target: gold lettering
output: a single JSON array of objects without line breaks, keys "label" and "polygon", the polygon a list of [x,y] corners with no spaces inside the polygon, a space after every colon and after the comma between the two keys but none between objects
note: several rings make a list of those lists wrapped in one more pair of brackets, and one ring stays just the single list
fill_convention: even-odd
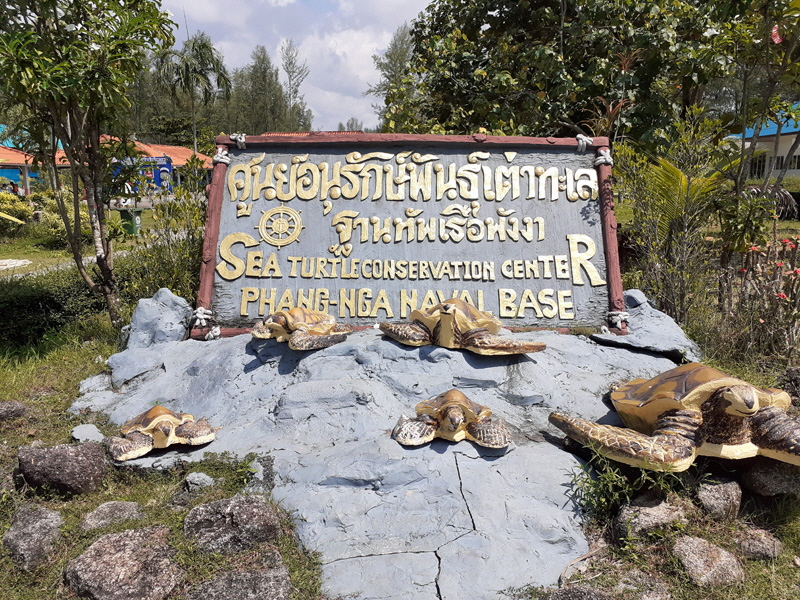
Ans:
[{"label": "gold lettering", "polygon": [[357,314],[358,317],[366,317],[370,316],[370,301],[372,297],[372,290],[368,288],[360,288],[357,293],[358,297]]},{"label": "gold lettering", "polygon": [[[569,243],[569,252],[572,275],[572,281],[573,285],[584,285],[584,280],[581,273],[581,268],[584,269],[592,287],[606,284],[600,275],[597,269],[589,260],[595,255],[596,249],[596,245],[593,239],[587,235],[583,234],[569,234],[566,236]],[[579,247],[582,243],[586,248],[585,252],[580,252]]]},{"label": "gold lettering", "polygon": [[557,294],[559,310],[559,319],[570,320],[575,319],[575,315],[572,311],[574,304],[572,301],[572,290],[559,290]]},{"label": "gold lettering", "polygon": [[556,255],[554,258],[555,262],[555,266],[556,276],[557,279],[569,279],[570,277],[568,259],[567,255]]},{"label": "gold lettering", "polygon": [[512,289],[500,288],[498,290],[499,306],[500,304],[499,316],[502,318],[511,318],[516,316],[516,306],[515,301],[517,297],[516,291]]},{"label": "gold lettering", "polygon": [[393,318],[393,313],[385,290],[381,289],[378,293],[369,316],[373,318],[377,317],[378,311],[383,309],[386,313],[386,318]]},{"label": "gold lettering", "polygon": [[400,317],[404,318],[408,317],[410,313],[416,310],[418,298],[418,291],[415,289],[410,291],[403,289],[400,292]]},{"label": "gold lettering", "polygon": [[555,291],[552,289],[544,289],[539,291],[538,296],[539,303],[543,305],[542,310],[543,316],[546,318],[554,318],[558,313],[558,307],[556,302],[553,297]]},{"label": "gold lettering", "polygon": [[356,304],[355,289],[340,289],[339,294],[339,317],[343,318],[348,317],[353,317],[356,313]]},{"label": "gold lettering", "polygon": [[249,303],[254,302],[258,299],[259,293],[258,288],[250,287],[242,287],[242,296],[240,308],[240,316],[248,316],[248,307]]},{"label": "gold lettering", "polygon": [[245,275],[249,277],[260,277],[263,266],[263,251],[252,251],[247,253],[247,258],[246,256],[247,263],[245,271]]},{"label": "gold lettering", "polygon": [[[262,316],[271,314],[275,312],[276,288],[271,288],[267,294],[267,288],[261,288],[260,293],[258,316]],[[268,310],[265,309],[269,306]]]},{"label": "gold lettering", "polygon": [[519,308],[516,314],[516,318],[523,318],[525,315],[525,310],[529,308],[533,309],[537,317],[541,318],[543,315],[542,309],[537,301],[535,294],[529,289],[525,289],[520,300]]},{"label": "gold lettering", "polygon": [[259,241],[244,233],[238,232],[227,235],[222,241],[220,245],[219,252],[220,256],[224,262],[220,262],[216,267],[217,273],[224,279],[229,281],[234,280],[241,276],[245,271],[245,263],[243,260],[232,253],[232,246],[238,243],[242,244],[246,247],[252,247],[258,245]]}]

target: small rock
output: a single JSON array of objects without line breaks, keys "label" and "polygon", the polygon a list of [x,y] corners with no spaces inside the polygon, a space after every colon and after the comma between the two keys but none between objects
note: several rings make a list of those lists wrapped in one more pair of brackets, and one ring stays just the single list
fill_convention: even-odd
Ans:
[{"label": "small rock", "polygon": [[685,514],[682,508],[671,505],[665,501],[649,501],[641,500],[622,508],[617,516],[615,529],[618,539],[633,538],[641,537],[655,530],[668,527],[675,523],[681,523],[686,521]]},{"label": "small rock", "polygon": [[783,549],[783,545],[781,541],[768,531],[761,529],[750,529],[745,532],[743,536],[739,541],[739,546],[744,556],[751,559],[774,559],[778,557]]},{"label": "small rock", "polygon": [[800,557],[796,556],[793,559],[793,563],[796,567],[800,568]]},{"label": "small rock", "polygon": [[255,544],[276,540],[280,532],[280,519],[275,508],[270,505],[264,496],[259,495],[235,496],[235,497],[197,506],[189,512],[184,521],[184,532],[187,537],[196,540],[199,548],[208,552],[229,553],[241,551]]},{"label": "small rock", "polygon": [[187,475],[185,479],[184,484],[186,491],[190,493],[195,493],[204,488],[214,485],[215,481],[213,478],[206,474],[201,472],[194,472]]},{"label": "small rock", "polygon": [[788,494],[800,497],[800,466],[790,464],[764,457],[757,457],[749,461],[740,479],[743,486],[752,492],[764,496],[773,496]]},{"label": "small rock", "polygon": [[234,572],[224,573],[210,581],[199,585],[194,591],[187,596],[187,600],[227,600],[233,598],[237,600],[288,600],[290,596],[291,586],[287,569],[282,564],[279,568],[250,572]]},{"label": "small rock", "polygon": [[734,555],[700,538],[685,536],[678,539],[673,548],[674,555],[679,559],[689,576],[695,584],[701,587],[724,586],[744,582],[744,573],[740,564]]},{"label": "small rock", "polygon": [[96,442],[102,442],[105,437],[95,425],[89,424],[81,424],[72,429],[71,436],[80,442],[87,442],[91,441]]},{"label": "small rock", "polygon": [[14,401],[8,402],[0,402],[0,421],[5,421],[22,417],[27,413],[27,407],[20,402]]},{"label": "small rock", "polygon": [[606,600],[610,597],[601,591],[582,586],[569,586],[548,592],[543,596],[543,600]]},{"label": "small rock", "polygon": [[64,574],[66,584],[76,595],[97,600],[161,600],[171,592],[183,576],[183,571],[171,560],[174,550],[166,544],[169,531],[167,527],[151,527],[102,536],[81,555],[69,562]]},{"label": "small rock", "polygon": [[10,552],[13,561],[20,568],[26,571],[31,571],[47,562],[53,550],[53,544],[60,534],[59,528],[63,523],[63,519],[59,513],[34,504],[25,504],[14,513],[11,526],[3,538],[3,542]]},{"label": "small rock", "polygon": [[100,505],[93,511],[85,516],[80,525],[84,531],[100,528],[128,520],[138,520],[142,519],[146,516],[137,502],[111,501]]},{"label": "small rock", "polygon": [[62,445],[47,448],[23,447],[18,450],[19,469],[18,474],[27,484],[34,488],[47,488],[66,494],[76,494],[98,490],[107,471],[104,448],[94,441],[82,444]]},{"label": "small rock", "polygon": [[740,485],[735,481],[730,481],[707,483],[701,485],[697,494],[697,499],[702,507],[708,514],[717,519],[724,519],[731,520],[737,517],[741,505],[742,491]]},{"label": "small rock", "polygon": [[262,455],[256,457],[254,461],[250,464],[250,468],[254,471],[250,480],[243,491],[244,494],[269,494],[274,486],[274,458],[269,455]]}]

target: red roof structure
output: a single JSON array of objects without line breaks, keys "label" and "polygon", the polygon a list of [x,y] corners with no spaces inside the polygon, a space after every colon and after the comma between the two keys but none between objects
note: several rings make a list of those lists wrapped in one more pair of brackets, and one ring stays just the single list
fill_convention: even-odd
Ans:
[{"label": "red roof structure", "polygon": [[31,166],[34,160],[34,156],[25,152],[6,146],[0,146],[0,166],[5,167],[10,167]]},{"label": "red roof structure", "polygon": [[[166,156],[171,159],[173,167],[183,167],[189,159],[194,153],[192,149],[179,146],[152,144],[148,144],[134,140],[132,142],[136,150],[140,153],[142,157],[151,157],[153,158]],[[197,156],[201,161],[205,169],[213,169],[212,158],[197,152]],[[65,153],[60,149],[56,154],[56,162],[59,166],[67,163]],[[112,139],[108,136],[101,136],[101,141],[106,141]]]}]

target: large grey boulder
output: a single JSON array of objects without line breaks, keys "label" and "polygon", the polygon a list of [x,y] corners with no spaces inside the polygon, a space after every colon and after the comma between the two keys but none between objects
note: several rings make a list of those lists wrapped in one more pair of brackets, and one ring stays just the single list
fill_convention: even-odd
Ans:
[{"label": "large grey boulder", "polygon": [[45,448],[30,446],[18,448],[18,476],[28,485],[34,488],[45,488],[65,494],[76,494],[95,491],[100,487],[108,467],[105,458],[105,451],[99,443],[90,442],[81,444],[68,444]]},{"label": "large grey boulder", "polygon": [[174,550],[166,544],[170,529],[164,527],[151,527],[102,536],[82,554],[68,563],[64,575],[67,586],[78,596],[95,600],[160,600],[168,596],[183,576],[183,570],[172,561]]},{"label": "large grey boulder", "polygon": [[[548,425],[548,413],[557,410],[616,425],[621,421],[600,399],[613,381],[651,377],[674,367],[674,361],[646,350],[603,346],[583,337],[544,331],[508,334],[547,343],[547,350],[527,356],[484,356],[432,346],[413,348],[394,343],[373,329],[352,333],[345,342],[314,352],[294,352],[285,344],[242,336],[207,342],[192,340],[126,350],[109,359],[117,389],[93,389],[77,400],[71,409],[105,410],[119,424],[148,409],[154,398],[174,410],[205,416],[218,430],[215,441],[203,448],[172,447],[129,462],[134,467],[157,468],[201,457],[205,451],[270,456],[261,464],[263,475],[252,491],[272,490],[272,497],[293,516],[299,538],[307,549],[320,553],[324,591],[329,597],[378,598],[446,598],[491,597],[506,588],[554,584],[565,567],[588,549],[577,509],[567,495],[572,475],[581,463],[556,443],[564,434]],[[515,441],[505,452],[439,440],[418,448],[401,447],[389,435],[400,414],[413,415],[415,405],[455,386],[508,422]]]},{"label": "large grey boulder", "polygon": [[281,532],[280,517],[276,509],[261,495],[238,496],[198,506],[192,509],[187,515],[184,522],[184,533],[186,537],[197,542],[198,548],[206,552],[225,553],[239,552],[263,542],[275,542]]},{"label": "large grey boulder", "polygon": [[627,290],[623,294],[627,310],[629,314],[628,327],[629,334],[624,336],[609,334],[597,334],[590,336],[593,340],[601,344],[647,351],[663,355],[678,363],[700,361],[703,357],[697,344],[687,338],[680,326],[669,316],[653,308],[644,294],[639,290]]},{"label": "large grey boulder", "polygon": [[3,538],[4,545],[10,551],[13,562],[22,570],[31,571],[44,564],[48,561],[53,550],[53,544],[60,535],[59,528],[63,523],[63,519],[59,513],[34,504],[25,504],[14,513],[11,526]]},{"label": "large grey boulder", "polygon": [[155,344],[182,340],[185,336],[188,324],[192,314],[192,308],[184,299],[174,295],[169,289],[161,288],[152,298],[139,300],[131,320],[127,344],[126,348],[147,348]]}]

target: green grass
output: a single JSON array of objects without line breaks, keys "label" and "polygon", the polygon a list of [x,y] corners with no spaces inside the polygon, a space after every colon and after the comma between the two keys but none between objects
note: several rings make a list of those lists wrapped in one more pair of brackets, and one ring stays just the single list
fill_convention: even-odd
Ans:
[{"label": "green grass", "polygon": [[[72,265],[74,261],[72,254],[66,245],[61,249],[53,249],[44,247],[39,239],[23,234],[13,238],[0,238],[0,259],[24,259],[31,260],[30,264],[12,269],[0,270],[0,278],[16,274],[22,274],[35,272],[59,265]],[[132,249],[136,247],[136,237],[129,236],[115,242],[114,248],[118,252]],[[153,227],[152,210],[143,210],[142,215],[142,231]],[[113,210],[110,214],[110,220],[115,223],[120,221],[119,211]],[[92,247],[86,246],[83,250],[84,257],[90,257],[94,255]]]},{"label": "green grass", "polygon": [[[193,542],[183,536],[183,521],[189,510],[197,505],[230,497],[242,489],[251,475],[249,467],[252,456],[239,460],[229,456],[207,455],[203,461],[184,465],[169,471],[144,473],[131,469],[112,469],[97,492],[68,497],[10,489],[0,490],[0,531],[7,531],[15,510],[25,503],[32,502],[60,512],[65,521],[50,562],[32,573],[26,573],[16,568],[6,551],[0,549],[0,597],[4,600],[32,600],[74,598],[63,584],[63,571],[68,562],[79,555],[104,534],[153,525],[167,526],[170,530],[169,541],[176,551],[174,559],[187,574],[168,599],[179,600],[194,586],[225,570],[257,568],[268,553],[279,553],[289,571],[292,583],[292,600],[318,600],[321,596],[318,558],[300,549],[289,517],[282,518],[282,534],[274,545],[262,544],[242,553],[224,556],[199,552]],[[39,439],[47,447],[71,442],[71,428],[82,423],[95,423],[105,435],[117,433],[117,428],[108,424],[105,415],[89,412],[74,416],[66,411],[78,394],[78,384],[85,378],[103,372],[107,358],[116,351],[116,332],[103,314],[73,324],[47,336],[36,345],[10,349],[0,346],[0,402],[19,401],[28,406],[28,413],[20,418],[0,422],[0,483],[16,465],[17,449]],[[79,524],[83,517],[103,503],[113,500],[138,501],[146,515],[144,520],[125,523],[89,532],[81,531]],[[181,490],[186,475],[193,471],[204,471],[218,482],[204,489],[185,506],[172,506],[169,501]]]}]

